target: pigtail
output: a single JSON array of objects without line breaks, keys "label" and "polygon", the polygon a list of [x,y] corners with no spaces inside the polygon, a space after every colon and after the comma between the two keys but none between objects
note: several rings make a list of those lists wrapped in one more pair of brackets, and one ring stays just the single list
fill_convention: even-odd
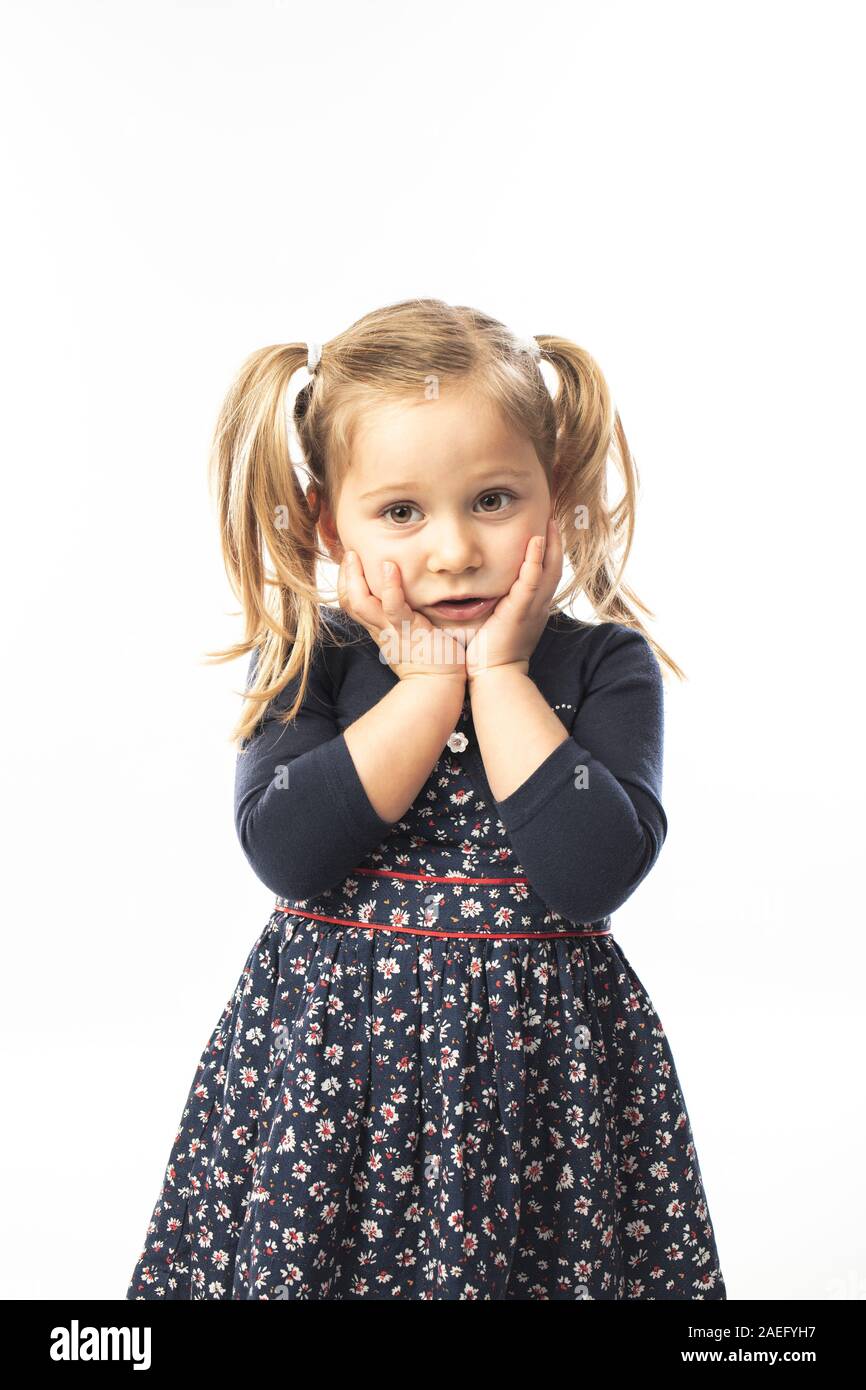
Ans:
[{"label": "pigtail", "polygon": [[230,388],[218,416],[209,457],[209,483],[217,505],[223,559],[231,588],[240,604],[244,623],[244,639],[206,657],[213,664],[221,664],[257,649],[256,668],[245,691],[243,712],[230,737],[233,743],[242,744],[257,727],[265,708],[300,671],[301,678],[295,701],[281,720],[293,720],[305,696],[313,652],[322,635],[316,575],[320,555],[316,527],[317,507],[311,508],[296,474],[289,447],[288,388],[292,375],[308,361],[306,343],[262,348],[247,358]]},{"label": "pigtail", "polygon": [[[640,475],[604,375],[592,355],[569,340],[550,336],[537,338],[543,354],[559,373],[560,389],[553,401],[556,415],[556,491],[555,514],[561,529],[564,550],[573,571],[573,580],[557,594],[557,607],[566,607],[574,595],[584,592],[600,621],[614,621],[643,633],[660,661],[682,679],[685,674],[645,628],[635,609],[650,619],[656,616],[622,580],[633,540]],[[608,503],[607,466],[612,457],[624,483],[624,493],[614,508]]]}]

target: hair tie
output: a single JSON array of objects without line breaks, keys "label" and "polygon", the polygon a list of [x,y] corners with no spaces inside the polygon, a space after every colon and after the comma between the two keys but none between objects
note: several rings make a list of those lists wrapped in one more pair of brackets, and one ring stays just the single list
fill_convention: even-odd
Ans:
[{"label": "hair tie", "polygon": [[542,349],[534,337],[523,338],[514,336],[514,344],[516,351],[529,353],[535,361],[539,360],[542,354]]},{"label": "hair tie", "polygon": [[308,352],[307,365],[308,371],[311,375],[315,374],[316,369],[322,357],[322,344],[312,343],[308,343]]}]

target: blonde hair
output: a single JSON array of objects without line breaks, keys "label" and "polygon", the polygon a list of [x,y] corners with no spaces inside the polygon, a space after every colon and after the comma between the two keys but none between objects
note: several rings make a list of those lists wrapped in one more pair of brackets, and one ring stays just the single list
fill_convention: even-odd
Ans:
[{"label": "blonde hair", "polygon": [[[622,581],[633,538],[639,476],[605,378],[591,354],[565,337],[536,336],[542,357],[556,370],[560,389],[552,397],[536,359],[505,325],[478,310],[433,299],[411,299],[372,311],[323,346],[319,365],[293,402],[293,420],[313,495],[309,502],[289,453],[288,390],[292,375],[307,364],[307,343],[263,347],[247,358],[227,394],[215,427],[209,463],[211,489],[216,493],[224,566],[244,619],[244,639],[206,657],[217,664],[258,649],[258,658],[231,741],[240,745],[254,732],[268,703],[301,673],[295,700],[279,719],[293,721],[305,697],[313,652],[323,637],[317,562],[330,558],[319,546],[318,519],[323,500],[333,516],[350,458],[353,434],[365,411],[387,404],[424,400],[430,380],[477,390],[496,405],[514,429],[531,439],[550,486],[554,512],[573,577],[552,603],[551,613],[564,611],[574,596],[585,593],[599,622],[614,621],[643,633],[661,663],[682,679],[684,673],[645,629],[635,609],[650,618],[655,616]],[[612,455],[626,487],[616,507],[608,506],[607,463]]]}]

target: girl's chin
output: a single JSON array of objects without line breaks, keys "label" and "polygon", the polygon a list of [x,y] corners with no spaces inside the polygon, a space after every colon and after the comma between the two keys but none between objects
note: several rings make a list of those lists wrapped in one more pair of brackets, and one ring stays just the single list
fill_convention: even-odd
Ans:
[{"label": "girl's chin", "polygon": [[480,631],[484,624],[480,621],[462,621],[435,616],[430,618],[431,624],[436,630],[455,635],[455,639],[461,642],[465,645]]}]

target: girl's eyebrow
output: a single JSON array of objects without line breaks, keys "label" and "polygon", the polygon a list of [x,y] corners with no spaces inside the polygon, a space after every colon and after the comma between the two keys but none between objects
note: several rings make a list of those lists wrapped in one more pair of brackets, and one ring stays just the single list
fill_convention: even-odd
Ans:
[{"label": "girl's eyebrow", "polygon": [[[422,491],[423,485],[413,481],[409,481],[391,485],[387,484],[361,494],[359,500],[366,500],[380,495],[397,493],[402,494],[412,491]],[[508,478],[515,480],[528,480],[531,476],[525,469],[503,468],[489,472],[476,482],[475,486],[480,486],[493,479]]]}]

